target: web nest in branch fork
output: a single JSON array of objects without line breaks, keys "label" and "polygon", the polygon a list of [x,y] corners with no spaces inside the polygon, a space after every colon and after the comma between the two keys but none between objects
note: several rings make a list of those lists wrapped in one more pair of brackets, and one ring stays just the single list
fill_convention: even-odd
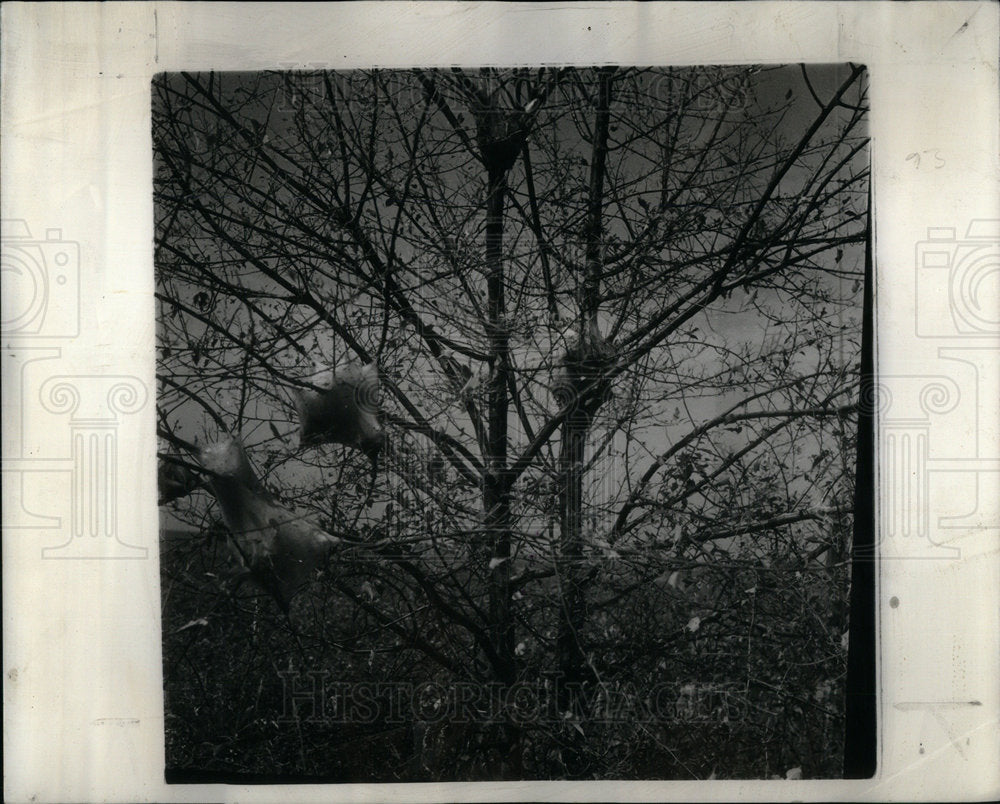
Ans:
[{"label": "web nest in branch fork", "polygon": [[505,111],[495,108],[473,108],[477,132],[477,143],[487,165],[505,171],[509,170],[514,164],[523,147],[532,126],[532,112],[538,101],[533,99],[521,110]]},{"label": "web nest in branch fork", "polygon": [[161,459],[158,465],[157,479],[158,483],[158,505],[166,505],[189,494],[203,485],[203,480],[193,471],[183,464]]},{"label": "web nest in branch fork", "polygon": [[287,615],[292,598],[316,577],[317,571],[325,565],[331,550],[340,540],[321,529],[306,518],[295,514],[276,503],[257,478],[242,446],[236,438],[229,437],[200,451],[199,460],[209,474],[209,487],[219,504],[236,553],[248,576],[258,587],[272,595]]},{"label": "web nest in branch fork", "polygon": [[592,416],[600,406],[612,398],[612,383],[603,375],[614,363],[616,356],[614,349],[601,335],[595,323],[585,326],[582,335],[571,337],[566,349],[560,358],[553,377],[552,394],[560,410],[569,408],[572,415],[583,415]]},{"label": "web nest in branch fork", "polygon": [[300,424],[300,444],[306,447],[329,443],[336,443],[360,450],[375,464],[385,444],[385,434],[378,417],[380,386],[378,370],[374,364],[350,364],[320,380],[321,391],[295,390],[294,397]]}]

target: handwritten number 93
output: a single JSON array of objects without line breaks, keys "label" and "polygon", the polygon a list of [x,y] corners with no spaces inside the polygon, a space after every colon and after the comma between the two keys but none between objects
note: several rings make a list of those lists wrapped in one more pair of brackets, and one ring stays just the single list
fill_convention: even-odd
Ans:
[{"label": "handwritten number 93", "polygon": [[[922,162],[924,162],[924,166],[935,170],[944,167],[946,163],[944,158],[940,154],[940,149],[926,149],[919,152],[912,152],[906,156],[906,161],[912,161],[915,168],[920,169]],[[927,160],[922,159],[926,155],[931,155]]]}]

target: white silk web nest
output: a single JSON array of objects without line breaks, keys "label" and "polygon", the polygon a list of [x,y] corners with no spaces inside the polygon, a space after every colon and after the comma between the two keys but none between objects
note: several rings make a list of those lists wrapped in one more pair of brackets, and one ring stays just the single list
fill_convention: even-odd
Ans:
[{"label": "white silk web nest", "polygon": [[159,461],[157,474],[158,486],[158,505],[164,505],[186,496],[202,485],[202,480],[192,471],[184,465],[163,460]]},{"label": "white silk web nest", "polygon": [[582,335],[571,334],[564,352],[553,375],[552,394],[558,407],[575,409],[583,398],[593,396],[598,405],[610,400],[613,394],[611,385],[603,376],[604,371],[615,361],[615,349],[601,334],[595,322],[590,322],[583,330]]},{"label": "white silk web nest", "polygon": [[300,424],[300,445],[313,446],[326,443],[335,443],[359,449],[374,462],[384,445],[385,434],[377,416],[380,388],[378,369],[374,364],[350,364],[332,373],[328,369],[313,375],[313,383],[322,387],[322,391],[295,390],[294,397]]},{"label": "white silk web nest", "polygon": [[198,459],[210,474],[209,487],[219,503],[225,523],[230,532],[238,557],[255,583],[274,597],[283,610],[287,612],[291,599],[314,578],[317,570],[325,564],[332,547],[340,541],[304,517],[294,514],[276,503],[257,478],[239,441],[231,436],[202,450]]}]

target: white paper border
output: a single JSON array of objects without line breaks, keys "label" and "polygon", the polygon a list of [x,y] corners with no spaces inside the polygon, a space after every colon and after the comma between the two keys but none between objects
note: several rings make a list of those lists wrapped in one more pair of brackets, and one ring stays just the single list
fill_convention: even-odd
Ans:
[{"label": "white paper border", "polygon": [[[142,801],[733,800],[910,800],[995,798],[1000,794],[998,560],[1000,344],[995,332],[961,329],[940,301],[947,285],[920,262],[928,251],[968,249],[971,222],[1000,219],[998,108],[998,7],[995,3],[771,2],[713,3],[339,3],[335,4],[131,3],[4,4],[2,8],[2,218],[27,225],[33,248],[47,260],[68,253],[68,273],[50,277],[43,331],[4,333],[4,784],[6,801]],[[895,521],[884,503],[878,597],[880,630],[880,765],[874,780],[774,782],[627,782],[223,787],[164,785],[154,425],[150,80],[159,71],[528,63],[705,64],[711,63],[863,62],[869,68],[877,222],[878,361],[880,380],[893,402],[880,412],[880,481],[913,520]],[[77,494],[98,494],[115,510],[110,560],[73,559],[70,532],[72,482]],[[106,482],[74,472],[71,438],[96,428],[116,450],[118,474]],[[935,543],[958,549],[958,558],[943,558]],[[62,426],[38,429],[57,415]]]}]

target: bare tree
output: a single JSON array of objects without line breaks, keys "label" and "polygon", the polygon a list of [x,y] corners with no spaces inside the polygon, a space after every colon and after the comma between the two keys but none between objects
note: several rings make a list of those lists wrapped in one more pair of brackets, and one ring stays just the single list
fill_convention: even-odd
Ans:
[{"label": "bare tree", "polygon": [[[303,743],[283,768],[376,778],[468,778],[765,775],[799,764],[829,774],[843,716],[841,699],[857,413],[868,170],[863,67],[821,69],[529,69],[161,76],[154,82],[161,456],[172,483],[164,522],[176,531],[215,533],[217,488],[218,471],[199,458],[207,444],[235,436],[255,465],[270,504],[311,517],[331,555],[289,598],[285,623],[254,598],[253,616],[298,668],[332,667],[343,680],[469,683],[505,696],[528,682],[543,691],[544,705],[529,719],[506,707],[501,716],[437,726],[416,718],[409,749],[382,736],[379,748],[396,763],[362,771]],[[663,682],[711,681],[754,715],[728,729],[608,716],[613,701],[643,701]],[[299,438],[304,398],[319,399],[363,366],[377,373],[380,397],[366,437]],[[174,542],[163,594],[186,599],[170,622],[231,629],[222,588],[194,581],[208,541],[202,537]],[[192,656],[191,628],[166,637],[170,655]],[[772,758],[753,757],[762,740],[784,745]]]}]

